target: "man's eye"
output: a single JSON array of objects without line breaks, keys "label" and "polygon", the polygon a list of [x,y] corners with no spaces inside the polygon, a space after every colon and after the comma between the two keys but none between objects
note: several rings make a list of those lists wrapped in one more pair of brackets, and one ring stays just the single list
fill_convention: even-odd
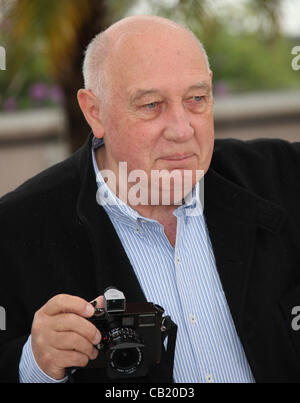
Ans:
[{"label": "man's eye", "polygon": [[151,103],[144,105],[147,109],[153,110],[158,106],[158,102],[151,102]]},{"label": "man's eye", "polygon": [[207,106],[207,97],[205,96],[199,96],[195,95],[197,96],[193,96],[188,99],[187,100],[187,104],[191,109],[193,111],[197,113],[201,113],[205,111]]},{"label": "man's eye", "polygon": [[201,102],[204,98],[204,96],[195,96],[193,97],[194,101],[199,102]]}]

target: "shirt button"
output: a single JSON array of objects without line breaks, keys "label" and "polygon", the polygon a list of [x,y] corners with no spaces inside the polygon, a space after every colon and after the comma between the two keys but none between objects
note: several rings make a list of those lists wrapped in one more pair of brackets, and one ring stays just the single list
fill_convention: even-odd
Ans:
[{"label": "shirt button", "polygon": [[194,314],[190,314],[190,322],[193,324],[197,323],[196,322],[196,316]]},{"label": "shirt button", "polygon": [[140,227],[136,227],[135,230],[136,234],[137,234],[142,237],[145,235],[143,235],[143,231]]},{"label": "shirt button", "polygon": [[180,260],[179,256],[176,256],[175,262],[177,263],[175,264],[180,264]]},{"label": "shirt button", "polygon": [[206,377],[206,382],[209,383],[213,383],[213,379],[211,375],[209,374],[207,374]]}]

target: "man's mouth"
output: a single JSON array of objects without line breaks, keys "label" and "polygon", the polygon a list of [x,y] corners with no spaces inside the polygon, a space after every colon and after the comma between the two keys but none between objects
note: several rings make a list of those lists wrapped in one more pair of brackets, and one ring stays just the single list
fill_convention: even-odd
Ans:
[{"label": "man's mouth", "polygon": [[189,159],[194,156],[193,152],[192,154],[175,154],[170,156],[164,157],[161,158],[161,159],[169,161],[184,161]]}]

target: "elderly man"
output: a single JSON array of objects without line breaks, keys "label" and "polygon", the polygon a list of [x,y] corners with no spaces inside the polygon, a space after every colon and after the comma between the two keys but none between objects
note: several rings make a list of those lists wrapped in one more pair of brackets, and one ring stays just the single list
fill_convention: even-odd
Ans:
[{"label": "elderly man", "polygon": [[[74,382],[108,382],[105,370],[83,368],[100,353],[94,346],[101,341],[101,332],[88,320],[95,311],[89,302],[97,297],[98,306],[103,307],[102,295],[106,287],[114,285],[124,292],[129,302],[151,301],[162,306],[178,327],[174,364],[163,360],[138,382],[280,382],[300,380],[300,339],[293,322],[300,299],[299,197],[300,145],[276,141],[245,142],[229,140],[214,142],[212,76],[204,49],[190,31],[168,20],[157,17],[141,16],[123,19],[93,40],[87,50],[84,65],[85,89],[78,91],[78,101],[93,134],[82,148],[67,160],[38,175],[0,201],[1,241],[0,245],[2,277],[0,285],[0,304],[7,311],[7,330],[0,332],[0,380],[16,382],[65,382],[71,379],[69,367],[78,367],[71,375]],[[154,171],[178,175],[166,185],[158,180],[158,203],[152,203]],[[143,174],[137,197],[133,201],[134,185],[130,175],[138,171]],[[201,201],[198,172],[205,173],[205,207]],[[112,173],[116,183],[105,180],[105,173]],[[163,193],[169,193],[170,203],[162,203]],[[119,167],[125,162],[128,176],[123,175]],[[182,191],[181,197],[175,197],[176,190]],[[191,174],[188,182],[185,171]]]}]

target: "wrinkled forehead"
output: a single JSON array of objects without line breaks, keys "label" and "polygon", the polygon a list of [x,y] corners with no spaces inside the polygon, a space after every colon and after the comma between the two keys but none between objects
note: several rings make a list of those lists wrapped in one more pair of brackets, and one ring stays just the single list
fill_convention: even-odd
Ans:
[{"label": "wrinkled forehead", "polygon": [[106,68],[109,75],[112,85],[120,85],[124,88],[127,84],[130,85],[134,82],[146,80],[149,81],[157,79],[162,80],[167,75],[176,77],[176,74],[191,74],[198,72],[203,75],[209,75],[209,70],[205,56],[200,45],[193,35],[184,29],[171,26],[158,27],[141,31],[137,29],[124,30],[109,38],[109,55],[107,59]]}]

